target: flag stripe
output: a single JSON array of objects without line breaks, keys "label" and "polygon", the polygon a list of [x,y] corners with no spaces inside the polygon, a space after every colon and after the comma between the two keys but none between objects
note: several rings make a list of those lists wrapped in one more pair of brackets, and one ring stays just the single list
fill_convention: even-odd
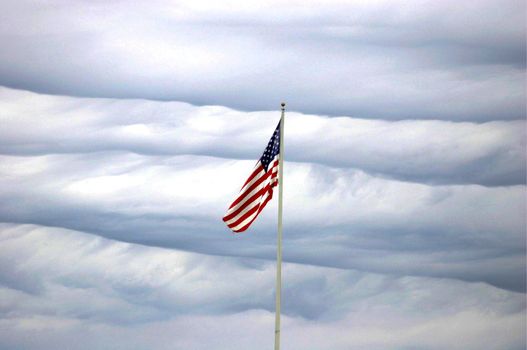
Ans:
[{"label": "flag stripe", "polygon": [[243,215],[236,220],[236,221],[231,224],[229,224],[229,228],[230,227],[235,231],[240,227],[244,226],[254,218],[257,216],[258,211],[260,207],[260,202],[255,202],[255,205]]},{"label": "flag stripe", "polygon": [[262,202],[258,204],[257,209],[251,214],[253,215],[248,215],[245,219],[236,224],[232,227],[233,231],[237,232],[241,232],[247,229],[256,218],[263,209],[268,201],[267,199],[269,198],[269,193],[272,193],[272,190],[269,190],[265,192],[264,196],[261,197],[264,198]]},{"label": "flag stripe", "polygon": [[[240,200],[237,206],[230,209],[223,219],[230,228],[237,232],[241,232],[247,229],[272,197],[272,188],[276,186],[278,182],[277,176],[278,170],[278,161],[276,161],[274,167],[269,169],[269,171],[259,179],[261,180],[270,179],[262,183],[258,182],[254,184],[256,188],[251,187],[252,191],[248,193],[244,193],[240,195],[237,200]],[[241,231],[240,225],[245,228]]]},{"label": "flag stripe", "polygon": [[[261,162],[259,161],[256,166],[256,168],[252,175],[250,177],[240,191],[240,194],[246,192],[246,189],[251,186],[260,179],[261,176],[266,176],[269,171],[266,173],[264,168]],[[272,166],[273,168],[277,166],[278,166],[278,156],[273,160],[273,164]],[[237,201],[235,201],[231,206],[231,207],[237,203]],[[259,170],[258,172],[255,170]]]},{"label": "flag stripe", "polygon": [[244,206],[242,210],[234,215],[230,217],[225,217],[224,220],[230,226],[237,226],[240,222],[244,220],[249,216],[251,211],[255,207],[250,208],[254,202],[258,207],[262,201],[262,197],[270,190],[271,186],[269,183],[251,198],[252,199],[247,206]]},{"label": "flag stripe", "polygon": [[248,229],[264,208],[273,196],[273,188],[277,186],[278,182],[280,131],[280,123],[279,123],[272,136],[263,154],[260,158],[249,176],[240,190],[238,195],[229,207],[223,219],[227,226],[234,232],[242,232]]},{"label": "flag stripe", "polygon": [[238,211],[239,208],[243,207],[249,198],[251,198],[257,192],[265,185],[264,181],[271,177],[275,178],[278,171],[278,159],[275,163],[275,166],[262,176],[254,181],[252,185],[244,190],[242,192],[229,208],[225,216],[230,218],[234,212]]},{"label": "flag stripe", "polygon": [[241,191],[258,175],[259,175],[260,172],[265,170],[260,161],[258,161],[253,172],[246,181],[240,190]]},{"label": "flag stripe", "polygon": [[247,200],[245,204],[239,208],[236,212],[224,217],[224,221],[229,225],[230,225],[238,221],[239,217],[245,215],[254,205],[258,205],[262,196],[265,192],[267,189],[266,187],[262,187],[256,194],[251,197],[250,196],[250,200]]},{"label": "flag stripe", "polygon": [[254,216],[246,225],[240,228],[238,227],[233,228],[234,232],[242,232],[246,230],[249,227],[266,205],[272,198],[273,197],[273,193],[272,189],[269,189],[267,192],[268,196],[264,199],[263,203],[259,206],[258,212]]},{"label": "flag stripe", "polygon": [[245,214],[250,206],[251,207],[253,202],[262,202],[261,198],[269,188],[276,186],[276,181],[270,181],[261,185],[264,187],[259,188],[257,192],[250,196],[251,197],[247,196],[243,203],[240,203],[240,206],[233,212],[224,216],[223,220],[229,225],[235,221],[241,215]]}]

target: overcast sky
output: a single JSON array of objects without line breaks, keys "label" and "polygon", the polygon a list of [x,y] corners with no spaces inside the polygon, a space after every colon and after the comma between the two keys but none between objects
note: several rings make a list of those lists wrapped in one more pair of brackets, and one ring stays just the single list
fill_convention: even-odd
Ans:
[{"label": "overcast sky", "polygon": [[277,202],[271,202],[247,233],[234,236],[220,220],[269,140],[278,120],[280,101],[287,101],[285,141],[284,194],[283,348],[309,350],[476,349],[523,350],[526,346],[526,90],[525,3],[521,1],[265,1],[144,1],[16,1],[0,2],[0,316],[0,349],[270,349],[273,344]]}]

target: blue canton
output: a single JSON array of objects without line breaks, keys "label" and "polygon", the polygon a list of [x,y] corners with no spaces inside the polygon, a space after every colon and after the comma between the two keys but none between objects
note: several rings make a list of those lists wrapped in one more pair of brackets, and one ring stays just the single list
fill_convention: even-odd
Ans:
[{"label": "blue canton", "polygon": [[280,146],[280,121],[277,127],[272,136],[260,160],[267,173],[268,168],[273,159],[279,154]]}]

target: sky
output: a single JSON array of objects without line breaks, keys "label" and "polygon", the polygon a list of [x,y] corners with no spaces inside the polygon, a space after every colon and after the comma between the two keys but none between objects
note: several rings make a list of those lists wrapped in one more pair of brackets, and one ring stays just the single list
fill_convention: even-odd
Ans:
[{"label": "sky", "polygon": [[246,234],[232,235],[221,219],[266,146],[280,116],[280,102],[286,101],[284,187],[284,224],[282,290],[282,349],[333,350],[526,349],[526,3],[514,0],[442,1],[160,1],[1,1],[0,6],[0,301],[0,349],[269,349],[273,347],[277,203],[273,199]]}]

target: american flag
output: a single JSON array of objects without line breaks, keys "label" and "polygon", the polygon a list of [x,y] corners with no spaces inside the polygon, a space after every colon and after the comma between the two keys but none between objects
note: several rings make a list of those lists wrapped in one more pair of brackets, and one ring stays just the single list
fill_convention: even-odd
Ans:
[{"label": "american flag", "polygon": [[278,183],[279,154],[280,146],[280,123],[279,122],[263,154],[256,164],[251,174],[242,187],[238,196],[230,206],[223,220],[231,230],[237,233],[247,230],[273,196],[273,189]]}]

